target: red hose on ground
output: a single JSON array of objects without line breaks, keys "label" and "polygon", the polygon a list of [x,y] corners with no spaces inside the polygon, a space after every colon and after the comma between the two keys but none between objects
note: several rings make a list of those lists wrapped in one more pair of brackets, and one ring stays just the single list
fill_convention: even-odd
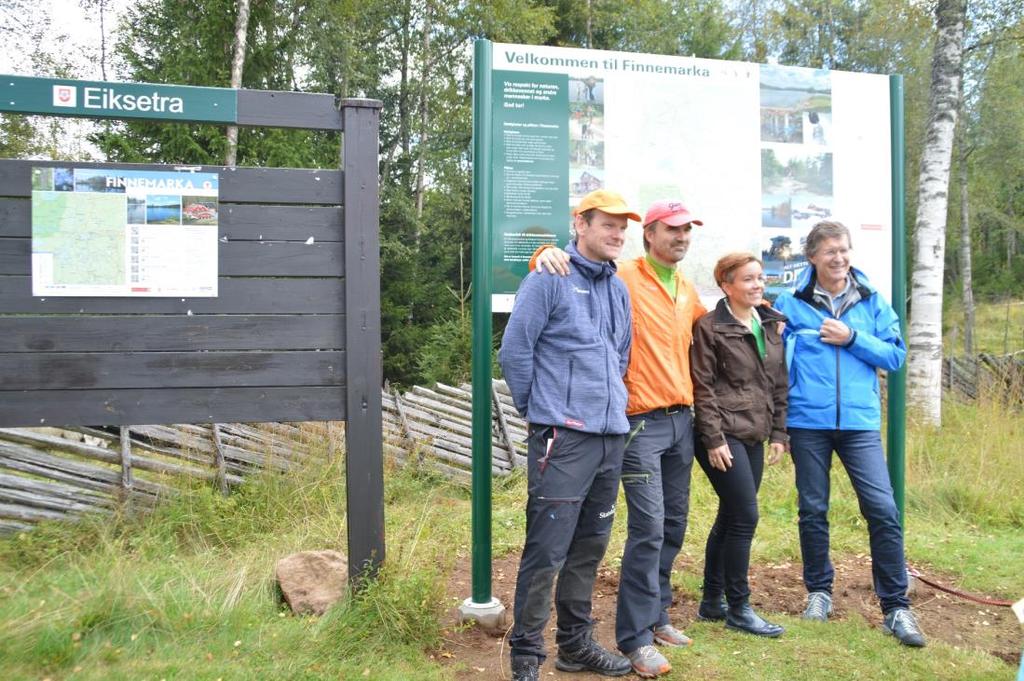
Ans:
[{"label": "red hose on ground", "polygon": [[908,574],[918,580],[936,589],[967,600],[982,604],[1001,607],[1012,607],[1013,601],[994,599],[974,595],[949,587],[944,586],[928,579],[919,571],[907,564]]}]

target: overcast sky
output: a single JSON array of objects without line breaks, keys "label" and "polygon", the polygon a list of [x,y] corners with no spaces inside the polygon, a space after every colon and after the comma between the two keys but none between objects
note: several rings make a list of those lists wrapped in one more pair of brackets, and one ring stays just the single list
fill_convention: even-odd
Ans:
[{"label": "overcast sky", "polygon": [[[14,35],[3,34],[5,44],[0,53],[0,73],[27,75],[52,76],[54,73],[33,72],[31,56],[39,45],[52,53],[60,55],[72,64],[79,78],[97,80],[101,78],[99,59],[100,45],[100,24],[95,0],[45,0],[30,4],[27,16],[11,17],[0,15],[14,30]],[[108,53],[107,78],[115,81],[116,75],[112,68],[109,53],[113,45],[113,35],[118,19],[130,0],[105,0],[105,29]],[[15,26],[17,20],[25,21],[23,26]],[[41,39],[37,44],[35,34],[39,32]],[[92,6],[88,11],[83,8],[83,4]]]}]

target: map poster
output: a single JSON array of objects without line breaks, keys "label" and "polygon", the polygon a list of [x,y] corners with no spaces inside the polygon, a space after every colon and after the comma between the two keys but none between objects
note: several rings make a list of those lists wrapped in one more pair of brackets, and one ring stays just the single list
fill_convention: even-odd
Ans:
[{"label": "map poster", "polygon": [[145,297],[217,297],[218,274],[219,175],[178,171],[149,171],[70,167],[33,167],[32,172],[32,284],[34,296]]},{"label": "map poster", "polygon": [[[747,251],[763,259],[769,298],[791,288],[808,265],[803,253],[807,234],[821,220],[838,220],[850,228],[855,263],[886,296],[891,282],[892,216],[889,76],[663,55],[495,43],[491,45],[491,167],[474,169],[489,175],[492,192],[488,220],[492,236],[493,312],[509,312],[529,257],[539,243],[554,240],[562,247],[570,238],[571,210],[591,189],[606,188],[620,193],[641,216],[655,199],[680,199],[702,223],[680,268],[695,284],[706,305],[712,306],[722,294],[712,275],[717,259],[731,251]],[[643,255],[642,226],[631,221],[622,260]]]}]

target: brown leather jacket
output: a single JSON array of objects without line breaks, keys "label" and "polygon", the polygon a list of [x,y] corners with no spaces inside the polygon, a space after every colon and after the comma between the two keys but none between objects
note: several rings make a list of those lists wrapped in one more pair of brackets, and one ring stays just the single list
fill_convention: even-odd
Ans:
[{"label": "brown leather jacket", "polygon": [[712,311],[700,318],[694,326],[694,340],[690,353],[697,430],[705,447],[709,449],[726,444],[725,434],[746,442],[787,442],[786,423],[788,376],[778,322],[784,322],[786,317],[766,304],[757,308],[765,335],[766,357],[762,360],[758,353],[753,333],[731,314],[723,297]]}]

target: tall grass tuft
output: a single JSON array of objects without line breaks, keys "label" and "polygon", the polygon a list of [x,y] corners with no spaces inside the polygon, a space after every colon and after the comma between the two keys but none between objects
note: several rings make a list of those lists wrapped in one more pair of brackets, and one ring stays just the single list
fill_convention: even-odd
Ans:
[{"label": "tall grass tuft", "polygon": [[956,519],[995,528],[1024,529],[1024,496],[1020,492],[1024,487],[1024,413],[1000,400],[984,394],[973,404],[947,398],[943,405],[943,425],[939,429],[913,424],[908,432],[907,453],[907,499],[910,510],[937,519]]}]

